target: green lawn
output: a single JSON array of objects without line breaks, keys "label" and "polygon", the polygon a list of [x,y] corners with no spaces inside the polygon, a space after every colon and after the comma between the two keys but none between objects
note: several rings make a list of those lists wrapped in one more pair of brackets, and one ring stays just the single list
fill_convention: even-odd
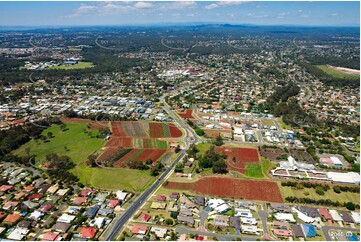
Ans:
[{"label": "green lawn", "polygon": [[278,123],[281,127],[283,129],[291,129],[291,126],[286,124],[286,123],[283,122],[282,118],[277,118]]},{"label": "green lawn", "polygon": [[317,65],[317,67],[327,74],[337,78],[353,78],[357,79],[361,76],[354,74],[346,74],[340,71],[333,70],[331,69],[326,65]]},{"label": "green lawn", "polygon": [[92,62],[78,62],[77,64],[71,65],[65,65],[53,66],[46,69],[61,69],[65,70],[76,69],[82,69],[94,67],[94,66]]},{"label": "green lawn", "polygon": [[[43,131],[43,135],[47,135],[48,132],[52,132],[54,137],[50,139],[50,142],[45,143],[40,140],[36,141],[32,140],[15,151],[14,154],[20,155],[25,155],[26,148],[30,148],[30,155],[35,155],[39,161],[43,160],[47,154],[54,153],[61,155],[68,155],[77,166],[72,171],[80,180],[83,184],[97,188],[108,189],[122,189],[133,192],[140,192],[153,183],[156,178],[150,176],[149,171],[144,171],[128,169],[111,169],[93,168],[86,166],[84,162],[90,154],[99,150],[103,145],[105,141],[104,140],[95,138],[98,132],[94,130],[88,130],[91,132],[91,136],[83,131],[87,131],[87,124],[83,124],[67,123],[68,130],[64,132],[60,130],[59,125],[55,125]],[[68,151],[63,148],[67,145]]]},{"label": "green lawn", "polygon": [[208,143],[199,143],[195,146],[197,147],[199,151],[198,155],[202,155],[203,156],[208,149],[209,151],[209,148],[214,144]]},{"label": "green lawn", "polygon": [[133,169],[110,169],[92,168],[82,164],[74,168],[72,172],[77,176],[84,185],[102,189],[121,189],[137,193],[144,191],[148,187],[154,182],[156,178],[149,175],[149,171],[144,171]]},{"label": "green lawn", "polygon": [[156,140],[156,147],[159,149],[167,149],[168,146],[166,141]]},{"label": "green lawn", "polygon": [[246,166],[246,176],[254,178],[263,178],[264,176],[262,171],[262,167],[261,164],[251,163],[247,163]]},{"label": "green lawn", "polygon": [[270,126],[274,126],[275,124],[273,120],[274,119],[262,119],[262,124],[265,125]]},{"label": "green lawn", "polygon": [[[360,204],[360,199],[359,194],[355,193],[347,192],[342,192],[338,194],[334,192],[332,188],[325,192],[326,193],[322,196],[318,195],[313,188],[305,188],[298,190],[299,189],[294,189],[291,187],[282,187],[279,181],[278,184],[283,198],[285,198],[289,196],[302,197],[307,197],[313,199],[319,200],[320,199],[330,199],[333,201],[338,201],[341,203],[348,202],[352,202],[356,204]],[[310,195],[305,195],[306,192],[310,193],[308,194]]]},{"label": "green lawn", "polygon": [[[60,130],[59,125],[54,125],[48,129],[44,130],[42,134],[46,136],[48,132],[52,132],[54,137],[50,138],[50,142],[45,143],[40,139],[36,141],[32,140],[19,148],[13,154],[20,155],[24,155],[27,147],[30,149],[30,155],[35,155],[37,160],[44,160],[45,156],[51,153],[55,153],[59,155],[65,155],[70,156],[74,163],[78,164],[86,160],[89,155],[101,148],[104,143],[102,139],[95,138],[99,131],[94,130],[90,130],[88,134],[83,131],[87,131],[87,124],[83,124],[67,123],[68,130],[64,132]],[[65,151],[65,145],[69,149]]]}]

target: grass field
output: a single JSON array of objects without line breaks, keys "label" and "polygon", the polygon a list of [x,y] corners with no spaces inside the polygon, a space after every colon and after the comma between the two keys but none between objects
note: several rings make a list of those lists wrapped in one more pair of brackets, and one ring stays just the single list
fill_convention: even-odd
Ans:
[{"label": "grass field", "polygon": [[291,129],[291,126],[286,124],[282,121],[282,118],[277,118],[278,123],[281,127],[283,129]]},{"label": "grass field", "polygon": [[203,156],[208,149],[209,151],[209,148],[213,145],[210,143],[199,143],[195,146],[198,148],[199,152],[198,154]]},{"label": "grass field", "polygon": [[[334,192],[332,188],[325,192],[326,193],[322,196],[318,195],[313,188],[305,188],[298,190],[299,189],[294,189],[290,187],[285,187],[281,186],[280,182],[277,182],[280,189],[282,195],[284,199],[289,196],[302,197],[307,197],[313,199],[319,200],[320,199],[330,199],[333,201],[338,201],[341,203],[348,202],[352,202],[356,204],[360,204],[360,199],[359,194],[355,193],[346,192],[342,192],[338,194]],[[306,192],[310,193],[308,194],[310,195],[305,195]]]},{"label": "grass field", "polygon": [[261,164],[249,163],[247,163],[246,166],[246,176],[254,178],[263,178],[264,176],[262,171],[262,167]]},{"label": "grass field", "polygon": [[[71,123],[67,123],[68,130],[64,132],[60,130],[59,125],[55,125],[43,131],[43,135],[47,135],[48,132],[52,132],[54,137],[50,139],[50,142],[45,143],[40,140],[36,142],[32,140],[15,151],[14,154],[20,155],[25,155],[26,148],[30,148],[30,155],[36,155],[38,160],[43,160],[47,154],[54,153],[69,156],[77,166],[72,171],[80,180],[83,184],[97,188],[108,189],[122,189],[133,192],[140,192],[153,183],[156,178],[150,176],[149,171],[145,171],[126,169],[111,169],[93,168],[86,166],[84,162],[88,156],[102,147],[105,141],[95,138],[98,132],[95,130],[91,130],[92,136],[91,138],[85,131],[87,130],[87,124]],[[68,151],[63,148],[67,145]]]},{"label": "grass field", "polygon": [[353,78],[357,79],[361,76],[354,74],[346,74],[340,71],[333,70],[331,69],[326,65],[317,65],[318,68],[327,74],[337,78]]},{"label": "grass field", "polygon": [[156,140],[156,147],[159,149],[167,149],[168,147],[168,146],[166,141]]},{"label": "grass field", "polygon": [[274,126],[275,125],[273,119],[262,119],[262,124],[265,125],[270,126]]},{"label": "grass field", "polygon": [[149,171],[144,171],[133,169],[110,169],[92,168],[82,164],[73,169],[72,171],[80,180],[84,185],[102,189],[121,189],[137,193],[144,191],[148,187],[155,181],[156,177],[152,177],[149,175]]},{"label": "grass field", "polygon": [[79,63],[72,65],[62,65],[49,67],[48,69],[61,69],[65,70],[76,69],[82,69],[94,67],[93,63],[91,62],[79,62]]},{"label": "grass field", "polygon": [[[42,134],[46,136],[48,132],[52,132],[54,137],[50,138],[50,142],[45,143],[39,139],[38,141],[32,140],[15,151],[14,154],[20,155],[24,155],[26,148],[30,148],[30,155],[35,155],[37,160],[43,160],[47,154],[51,153],[55,153],[59,155],[65,155],[70,156],[74,163],[78,164],[86,160],[89,155],[101,148],[105,141],[94,137],[98,134],[98,130],[91,130],[91,137],[83,131],[87,131],[87,123],[81,124],[67,123],[68,130],[64,132],[60,130],[59,125],[54,125],[48,129],[44,130]],[[65,151],[65,145],[69,149]]]}]

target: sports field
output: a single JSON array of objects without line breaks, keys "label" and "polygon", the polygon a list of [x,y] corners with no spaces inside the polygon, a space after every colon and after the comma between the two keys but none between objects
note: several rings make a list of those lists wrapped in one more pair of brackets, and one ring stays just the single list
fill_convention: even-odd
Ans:
[{"label": "sports field", "polygon": [[78,62],[77,64],[71,65],[65,65],[53,66],[46,69],[60,69],[64,70],[79,69],[91,68],[95,66],[92,62]]}]

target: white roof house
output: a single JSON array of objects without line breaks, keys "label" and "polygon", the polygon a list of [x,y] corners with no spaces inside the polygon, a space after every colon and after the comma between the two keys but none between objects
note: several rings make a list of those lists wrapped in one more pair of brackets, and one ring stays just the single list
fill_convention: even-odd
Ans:
[{"label": "white roof house", "polygon": [[243,217],[242,216],[241,221],[243,224],[252,225],[257,225],[257,222],[255,218],[249,218]]},{"label": "white roof house", "polygon": [[329,210],[329,213],[334,221],[343,221],[343,220],[339,213],[335,210]]},{"label": "white roof house", "polygon": [[360,224],[360,213],[359,212],[355,212],[351,211],[351,215],[353,219],[355,222],[355,223]]},{"label": "white roof house", "polygon": [[308,216],[300,211],[293,207],[292,206],[292,211],[296,213],[298,218],[305,223],[312,223],[316,220],[313,218]]},{"label": "white roof house", "polygon": [[128,193],[121,191],[117,191],[116,194],[117,199],[122,200],[120,201],[124,201],[126,197],[128,194]]},{"label": "white roof house", "polygon": [[66,214],[62,214],[57,221],[58,222],[64,223],[68,223],[68,224],[72,222],[75,218],[76,216]]},{"label": "white roof house", "polygon": [[96,217],[96,218],[90,221],[89,225],[92,227],[96,227],[100,229],[104,226],[106,219],[105,221],[105,217]]},{"label": "white roof house", "polygon": [[207,203],[210,208],[214,209],[220,205],[225,203],[225,201],[224,200],[215,198],[215,199],[212,198],[208,200],[208,203]]},{"label": "white roof house", "polygon": [[236,127],[234,129],[234,135],[243,135],[243,131],[242,128]]},{"label": "white roof house", "polygon": [[154,232],[158,238],[164,238],[164,237],[167,232],[167,228],[156,227],[152,227],[151,230],[151,232]]},{"label": "white roof house", "polygon": [[338,165],[342,166],[343,164],[338,157],[334,156],[330,157],[330,158],[332,161],[334,165]]},{"label": "white roof house", "polygon": [[258,230],[257,226],[249,225],[241,225],[241,229],[242,233],[253,234],[259,235],[260,234]]},{"label": "white roof house", "polygon": [[253,216],[250,209],[247,209],[235,208],[235,216],[250,218],[254,217]]},{"label": "white roof house", "polygon": [[276,219],[277,220],[281,221],[296,222],[296,220],[295,220],[293,215],[289,213],[275,213],[275,215],[274,215]]},{"label": "white roof house", "polygon": [[349,172],[345,173],[339,172],[327,172],[327,177],[333,181],[334,182],[346,183],[355,184],[360,184],[360,174],[359,174],[355,172]]},{"label": "white roof house", "polygon": [[29,231],[30,230],[21,228],[17,228],[11,232],[7,237],[8,239],[13,240],[17,240],[19,241],[23,239],[29,232]]},{"label": "white roof house", "polygon": [[29,219],[35,220],[38,221],[41,217],[45,216],[43,215],[45,214],[40,211],[36,210],[34,211],[30,214]]},{"label": "white roof house", "polygon": [[217,212],[220,213],[221,213],[225,212],[229,210],[230,210],[230,209],[229,205],[224,203],[224,204],[221,205],[213,209]]}]

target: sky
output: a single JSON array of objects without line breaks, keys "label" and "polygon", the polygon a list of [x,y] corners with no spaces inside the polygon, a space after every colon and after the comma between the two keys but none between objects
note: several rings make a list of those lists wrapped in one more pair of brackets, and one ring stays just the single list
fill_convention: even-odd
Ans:
[{"label": "sky", "polygon": [[247,1],[223,1],[219,2],[193,1],[156,2],[148,1],[94,2],[46,2],[0,2],[0,26],[59,26],[124,25],[147,25],[181,23],[219,23],[242,24],[271,25],[329,26],[360,26],[360,1],[351,2],[341,1],[333,2],[317,1],[288,1],[277,2]]}]

